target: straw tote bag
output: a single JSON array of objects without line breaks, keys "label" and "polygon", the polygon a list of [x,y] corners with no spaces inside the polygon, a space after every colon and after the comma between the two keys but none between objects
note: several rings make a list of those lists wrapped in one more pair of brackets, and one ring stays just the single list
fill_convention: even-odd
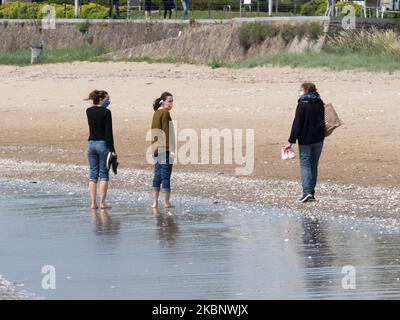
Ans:
[{"label": "straw tote bag", "polygon": [[328,103],[324,105],[325,109],[325,137],[327,137],[331,135],[336,128],[340,127],[343,123],[340,119],[335,110],[332,104],[333,103]]}]

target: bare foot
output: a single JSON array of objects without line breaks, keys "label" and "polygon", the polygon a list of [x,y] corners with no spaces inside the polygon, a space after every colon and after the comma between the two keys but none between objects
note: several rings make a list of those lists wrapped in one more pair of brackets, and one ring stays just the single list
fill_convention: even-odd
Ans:
[{"label": "bare foot", "polygon": [[96,204],[92,204],[91,207],[91,209],[95,210],[99,208],[98,207]]},{"label": "bare foot", "polygon": [[104,210],[107,209],[111,209],[112,207],[106,204],[101,204],[100,207],[100,209]]},{"label": "bare foot", "polygon": [[169,203],[168,203],[164,205],[164,208],[174,208],[175,206]]},{"label": "bare foot", "polygon": [[158,203],[153,203],[152,206],[152,208],[158,208]]}]

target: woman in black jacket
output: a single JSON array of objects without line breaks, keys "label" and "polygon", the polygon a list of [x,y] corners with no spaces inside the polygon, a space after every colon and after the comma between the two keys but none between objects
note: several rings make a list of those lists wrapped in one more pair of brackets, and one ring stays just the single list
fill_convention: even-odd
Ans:
[{"label": "woman in black jacket", "polygon": [[302,181],[303,195],[299,201],[302,202],[315,201],[315,189],[317,181],[318,171],[318,165],[324,142],[325,134],[325,112],[324,103],[321,99],[317,91],[316,86],[312,83],[303,83],[301,87],[301,91],[291,132],[288,142],[290,142],[283,148],[288,149],[298,141],[299,145],[301,180]]}]

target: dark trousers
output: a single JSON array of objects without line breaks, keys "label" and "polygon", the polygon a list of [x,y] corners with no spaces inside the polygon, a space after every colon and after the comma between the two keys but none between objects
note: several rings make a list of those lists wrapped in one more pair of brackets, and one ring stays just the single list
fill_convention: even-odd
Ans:
[{"label": "dark trousers", "polygon": [[164,12],[164,19],[166,19],[167,15],[167,11],[169,14],[169,19],[171,19],[172,15],[172,10],[170,9],[165,9]]}]

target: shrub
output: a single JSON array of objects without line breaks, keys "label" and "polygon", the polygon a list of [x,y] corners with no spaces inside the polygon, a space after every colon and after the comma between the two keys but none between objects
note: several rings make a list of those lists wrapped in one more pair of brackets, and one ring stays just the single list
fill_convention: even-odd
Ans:
[{"label": "shrub", "polygon": [[394,58],[399,59],[400,55],[400,38],[399,34],[392,30],[378,30],[374,28],[370,30],[348,30],[342,31],[329,37],[327,42],[324,47],[324,51],[342,54],[345,53],[360,53],[368,55],[377,55],[394,57]]},{"label": "shrub", "polygon": [[96,6],[96,4],[94,3],[89,3],[89,4],[82,6],[82,10],[81,15],[86,19],[106,18],[109,14],[109,9],[103,6]]},{"label": "shrub", "polygon": [[291,41],[296,37],[296,26],[288,24],[281,26],[281,33],[280,33],[282,38],[285,42],[287,44]]},{"label": "shrub", "polygon": [[[210,2],[210,10],[222,10],[224,5],[230,5],[232,10],[237,11],[239,10],[239,0],[211,0],[213,1],[205,0],[195,0],[191,1],[190,8],[196,10],[207,10]],[[162,1],[156,0],[152,0],[152,10],[159,10],[161,3],[161,8],[163,8]],[[65,2],[72,5],[74,4],[74,0],[50,0],[50,4],[51,3],[61,4]],[[98,4],[105,7],[109,7],[109,0],[98,0]],[[181,0],[177,0],[178,10],[182,10]],[[120,6],[126,6],[127,0],[120,0]],[[82,0],[82,4],[85,5],[89,4],[92,0]],[[38,2],[43,3],[48,2],[48,0],[35,0]],[[256,4],[254,4],[252,10],[256,9]]]},{"label": "shrub", "polygon": [[90,26],[89,22],[86,21],[86,22],[79,23],[78,25],[79,31],[83,34],[87,33],[88,31]]},{"label": "shrub", "polygon": [[[301,6],[300,14],[306,16],[323,16],[327,8],[327,2],[324,0],[314,0],[316,1],[311,1],[306,3]],[[349,5],[354,7],[356,16],[360,16],[361,14],[362,7],[359,5],[355,4],[351,2],[337,2],[336,4],[335,2],[335,7],[343,7]]]},{"label": "shrub", "polygon": [[[0,17],[5,18],[13,19],[22,18],[37,19],[41,19],[48,13],[43,13],[42,10],[48,3],[20,3],[10,2],[0,7]],[[109,8],[104,6],[98,5],[97,7],[95,3],[83,4],[78,15],[82,18],[87,19],[104,18],[108,16],[109,12]],[[50,3],[55,7],[56,17],[59,18],[74,18],[74,5],[68,4],[60,4]],[[126,14],[126,7],[120,7],[120,15]]]},{"label": "shrub", "polygon": [[322,25],[318,23],[301,24],[297,25],[285,24],[280,26],[260,23],[256,22],[252,23],[243,24],[239,32],[239,41],[241,46],[247,51],[252,45],[262,44],[267,38],[271,38],[279,36],[285,41],[286,45],[292,41],[297,36],[300,41],[305,35],[312,40],[316,40],[324,33]]},{"label": "shrub", "polygon": [[307,33],[310,39],[312,40],[316,40],[320,38],[324,33],[324,30],[322,25],[318,23],[314,22],[308,25],[308,31]]},{"label": "shrub", "polygon": [[299,40],[301,40],[308,32],[308,25],[306,24],[301,24],[296,26],[296,34]]},{"label": "shrub", "polygon": [[74,18],[74,6],[72,5],[67,4],[64,8],[64,5],[60,6],[56,6],[56,16],[60,18]]},{"label": "shrub", "polygon": [[239,41],[241,46],[246,50],[248,50],[251,46],[253,43],[253,29],[254,23],[247,23],[243,25],[242,25],[239,32]]},{"label": "shrub", "polygon": [[266,25],[264,26],[265,30],[264,29],[266,37],[267,38],[271,38],[275,37],[279,35],[280,31],[279,27],[275,25]]},{"label": "shrub", "polygon": [[[334,5],[337,7],[343,8],[345,6],[350,6],[354,7],[355,11],[355,15],[357,16],[361,16],[362,8],[360,5],[352,3],[353,2],[338,2]],[[347,13],[341,12],[340,15],[343,16],[349,14]]]},{"label": "shrub", "polygon": [[278,26],[259,23],[260,22],[248,23],[243,25],[240,29],[239,34],[239,41],[242,47],[247,51],[252,45],[256,44],[260,44],[268,38],[272,38],[278,36],[280,32],[280,30]]},{"label": "shrub", "polygon": [[252,24],[251,25],[251,32],[250,36],[252,37],[252,42],[256,44],[260,44],[265,40],[267,36],[266,31],[266,26],[260,23],[254,23]]},{"label": "shrub", "polygon": [[252,45],[250,37],[251,35],[251,28],[248,24],[241,26],[239,33],[239,41],[241,46],[246,50],[248,50],[251,46]]}]

